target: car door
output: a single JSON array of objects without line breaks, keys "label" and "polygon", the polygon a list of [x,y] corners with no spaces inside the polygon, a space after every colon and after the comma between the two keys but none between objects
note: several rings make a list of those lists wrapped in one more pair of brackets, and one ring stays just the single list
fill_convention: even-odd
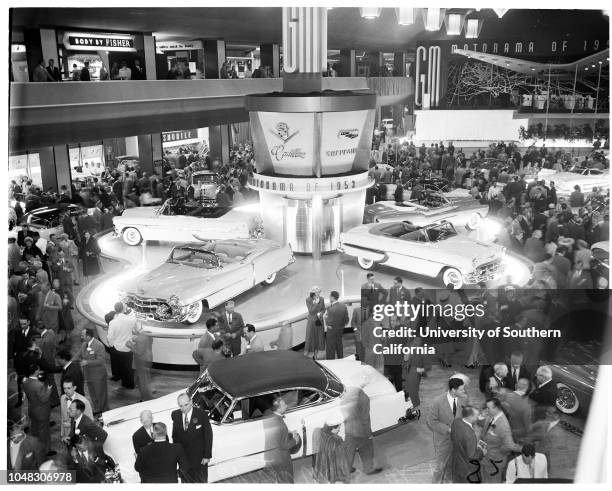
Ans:
[{"label": "car door", "polygon": [[285,245],[286,246],[270,248],[262,252],[256,254],[252,259],[254,284],[258,284],[262,282],[271,275],[279,271],[288,265],[290,261],[291,253],[289,246]]},{"label": "car door", "polygon": [[389,239],[389,247],[387,250],[389,260],[386,264],[401,270],[429,276],[437,276],[439,269],[435,260],[437,248],[437,244],[428,240],[423,236],[423,240],[405,240],[397,238]]}]

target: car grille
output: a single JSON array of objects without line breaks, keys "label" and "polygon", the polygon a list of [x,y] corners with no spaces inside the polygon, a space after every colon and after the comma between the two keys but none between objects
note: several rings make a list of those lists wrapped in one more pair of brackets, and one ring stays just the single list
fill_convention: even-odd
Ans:
[{"label": "car grille", "polygon": [[123,302],[136,317],[157,320],[167,320],[173,317],[172,309],[166,301],[162,299],[149,298],[131,294],[129,294],[124,297]]},{"label": "car grille", "polygon": [[503,262],[501,258],[499,258],[479,266],[472,272],[464,276],[466,283],[473,284],[483,281],[491,280],[497,278],[501,273],[503,269]]}]

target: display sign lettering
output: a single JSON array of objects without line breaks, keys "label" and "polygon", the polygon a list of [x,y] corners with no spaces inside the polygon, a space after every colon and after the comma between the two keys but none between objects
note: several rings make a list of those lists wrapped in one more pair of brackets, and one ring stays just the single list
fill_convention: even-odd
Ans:
[{"label": "display sign lettering", "polygon": [[[320,154],[322,175],[337,174],[351,171],[355,162],[368,115],[368,110],[340,112],[322,113],[321,128],[321,149]],[[349,121],[352,126],[346,126]]]},{"label": "display sign lettering", "polygon": [[156,41],[156,48],[161,51],[170,50],[184,50],[199,49],[203,49],[203,42],[198,40],[192,41]]},{"label": "display sign lettering", "polygon": [[168,143],[180,141],[197,139],[198,133],[196,129],[192,130],[186,130],[166,132],[162,132],[162,143]]},{"label": "display sign lettering", "polygon": [[66,49],[73,50],[93,50],[116,51],[136,51],[135,44],[135,40],[134,36],[117,34],[104,34],[72,33],[64,33],[63,43]]},{"label": "display sign lettering", "polygon": [[283,7],[282,11],[283,15],[283,69],[287,74],[300,73],[318,73],[327,69],[327,10],[323,7]]},{"label": "display sign lettering", "polygon": [[354,190],[367,187],[371,185],[372,181],[366,172],[352,176],[332,178],[308,179],[301,178],[299,179],[272,177],[257,174],[249,181],[249,186],[254,189],[259,189],[281,193],[285,192],[296,193],[330,193]]},{"label": "display sign lettering", "polygon": [[419,46],[416,51],[415,86],[415,104],[425,109],[438,106],[440,99],[440,92],[441,82],[440,78],[441,70],[441,50],[439,46],[430,46],[427,48],[423,46]]}]

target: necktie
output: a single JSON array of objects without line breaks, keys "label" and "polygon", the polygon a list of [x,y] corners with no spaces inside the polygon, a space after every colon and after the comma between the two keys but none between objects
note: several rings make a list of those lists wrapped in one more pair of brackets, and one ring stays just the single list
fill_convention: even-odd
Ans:
[{"label": "necktie", "polygon": [[483,436],[486,435],[492,423],[492,419],[489,419],[489,420],[485,426],[485,427],[484,431]]},{"label": "necktie", "polygon": [[454,418],[456,415],[457,409],[456,398],[454,398],[453,401],[453,407],[452,409]]},{"label": "necktie", "polygon": [[513,369],[513,378],[516,384],[517,382],[518,384],[518,371],[515,369]]},{"label": "necktie", "polygon": [[185,414],[184,421],[184,429],[186,432],[189,424],[189,422],[187,414]]},{"label": "necktie", "polygon": [[230,313],[228,313],[228,324],[231,324],[232,320],[232,314]]}]

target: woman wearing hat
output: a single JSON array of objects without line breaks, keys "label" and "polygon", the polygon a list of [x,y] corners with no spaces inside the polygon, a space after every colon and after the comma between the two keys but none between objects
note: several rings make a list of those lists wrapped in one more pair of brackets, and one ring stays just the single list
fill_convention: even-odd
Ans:
[{"label": "woman wearing hat", "polygon": [[317,482],[322,483],[334,483],[339,481],[346,483],[350,482],[351,467],[348,461],[344,440],[339,434],[340,428],[345,419],[339,411],[337,414],[333,413],[327,418],[323,427],[319,432],[318,450],[314,457],[314,465],[313,474]]},{"label": "woman wearing hat", "polygon": [[317,352],[325,352],[325,336],[323,322],[323,317],[325,310],[324,299],[320,296],[321,290],[318,286],[313,286],[310,291],[309,296],[306,300],[306,304],[308,311],[305,339],[305,346],[304,350],[305,356],[316,358]]}]

